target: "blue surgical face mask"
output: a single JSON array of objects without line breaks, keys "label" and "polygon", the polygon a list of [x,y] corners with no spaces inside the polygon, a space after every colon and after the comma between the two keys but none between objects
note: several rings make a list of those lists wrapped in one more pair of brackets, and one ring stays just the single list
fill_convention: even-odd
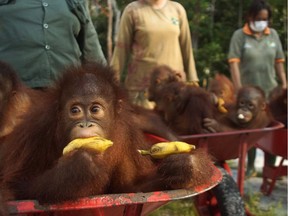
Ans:
[{"label": "blue surgical face mask", "polygon": [[256,21],[254,22],[250,22],[250,28],[255,32],[263,32],[268,25],[268,21]]}]

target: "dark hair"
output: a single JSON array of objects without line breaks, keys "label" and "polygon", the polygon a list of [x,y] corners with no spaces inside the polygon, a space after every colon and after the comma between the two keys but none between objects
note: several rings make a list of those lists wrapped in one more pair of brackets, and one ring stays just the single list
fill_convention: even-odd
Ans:
[{"label": "dark hair", "polygon": [[264,0],[254,0],[251,4],[248,10],[246,18],[248,22],[249,18],[250,18],[254,19],[261,10],[263,10],[263,9],[268,11],[268,20],[270,20],[272,16],[272,11],[270,5]]}]

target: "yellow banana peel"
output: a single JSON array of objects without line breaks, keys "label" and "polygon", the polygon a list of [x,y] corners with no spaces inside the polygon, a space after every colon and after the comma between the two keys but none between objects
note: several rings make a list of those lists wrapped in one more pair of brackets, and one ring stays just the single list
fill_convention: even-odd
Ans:
[{"label": "yellow banana peel", "polygon": [[225,102],[222,98],[218,98],[218,104],[217,102],[218,106],[219,107],[217,107],[219,112],[223,113],[227,113],[228,111],[224,106]]},{"label": "yellow banana peel", "polygon": [[73,150],[83,147],[86,148],[91,148],[96,150],[100,152],[104,152],[105,150],[113,145],[113,142],[110,140],[100,137],[90,137],[88,138],[78,138],[71,141],[63,150],[63,155],[64,155],[72,151]]},{"label": "yellow banana peel", "polygon": [[172,154],[187,153],[188,153],[192,150],[197,148],[196,147],[187,143],[178,141],[173,141],[175,142],[162,142],[155,144],[148,150],[138,150],[139,153],[143,155],[152,155],[150,156],[157,159],[161,159],[166,157]]}]

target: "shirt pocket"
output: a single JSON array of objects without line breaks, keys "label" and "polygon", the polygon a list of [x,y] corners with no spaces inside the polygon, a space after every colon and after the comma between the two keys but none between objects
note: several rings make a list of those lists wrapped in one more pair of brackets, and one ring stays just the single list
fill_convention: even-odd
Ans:
[{"label": "shirt pocket", "polygon": [[11,4],[15,4],[16,0],[0,0],[0,6],[3,6]]},{"label": "shirt pocket", "polygon": [[85,24],[89,22],[89,15],[85,3],[86,5],[85,1],[81,0],[66,0],[67,3],[70,10],[78,17],[79,21],[83,24]]}]

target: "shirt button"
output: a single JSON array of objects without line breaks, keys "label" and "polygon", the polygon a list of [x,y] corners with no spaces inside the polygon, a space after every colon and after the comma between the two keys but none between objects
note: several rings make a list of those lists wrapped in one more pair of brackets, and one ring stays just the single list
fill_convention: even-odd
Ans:
[{"label": "shirt button", "polygon": [[45,45],[45,49],[48,50],[50,49],[50,46],[49,45]]},{"label": "shirt button", "polygon": [[48,4],[47,2],[43,2],[42,4],[45,8],[46,6],[47,8]]},{"label": "shirt button", "polygon": [[47,29],[48,27],[48,23],[47,25],[46,23],[42,26]]}]

